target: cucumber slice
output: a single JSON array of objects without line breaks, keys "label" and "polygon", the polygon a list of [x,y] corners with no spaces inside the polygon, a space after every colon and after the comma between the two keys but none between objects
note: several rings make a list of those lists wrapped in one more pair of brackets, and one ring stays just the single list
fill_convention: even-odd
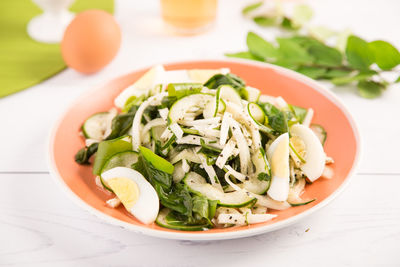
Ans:
[{"label": "cucumber slice", "polygon": [[247,109],[250,116],[253,120],[259,124],[259,125],[264,124],[265,118],[266,117],[264,112],[260,106],[255,103],[250,103],[247,105]]},{"label": "cucumber slice", "polygon": [[95,159],[93,167],[93,174],[98,175],[100,175],[101,171],[102,170],[105,163],[113,156],[118,153],[128,151],[132,151],[132,149],[131,136],[124,136],[119,138],[100,142],[98,148]]},{"label": "cucumber slice", "polygon": [[244,98],[245,99],[250,102],[257,102],[260,96],[260,90],[256,88],[249,86],[244,87],[246,88],[242,88],[241,93]]},{"label": "cucumber slice", "polygon": [[218,100],[218,98],[216,95],[215,101],[211,101],[207,103],[203,111],[203,116],[205,119],[215,117],[218,113],[222,113],[225,111],[226,107],[226,106],[225,102],[221,99]]},{"label": "cucumber slice", "polygon": [[255,175],[250,177],[248,181],[244,181],[243,183],[243,187],[247,190],[253,193],[262,195],[266,193],[269,188],[271,181],[271,179],[264,181],[266,180],[259,180],[257,176],[263,173],[267,175],[269,177],[271,177],[271,172],[269,164],[266,157],[265,152],[263,148],[260,148],[260,150],[252,156],[252,161],[256,168]]},{"label": "cucumber slice", "polygon": [[316,200],[317,199],[312,199],[310,200],[304,201],[293,203],[295,202],[290,203],[289,201],[289,204],[293,207],[297,206],[301,206],[306,205]]},{"label": "cucumber slice", "polygon": [[183,180],[188,187],[191,192],[195,194],[204,196],[210,200],[219,200],[219,206],[230,207],[243,207],[248,205],[254,202],[255,198],[250,197],[245,193],[241,191],[237,191],[226,193],[223,192],[214,187],[210,184],[208,184],[204,178],[198,174],[194,172],[189,172]]},{"label": "cucumber slice", "polygon": [[311,123],[310,128],[316,135],[320,141],[322,145],[324,145],[327,137],[327,133],[323,127],[321,125],[317,124],[312,124]]},{"label": "cucumber slice", "polygon": [[105,120],[106,122],[109,113],[107,112],[99,112],[101,113],[96,113],[88,118],[84,123],[82,127],[82,131],[85,138],[94,139],[99,141],[103,139],[103,136],[106,129]]},{"label": "cucumber slice", "polygon": [[169,111],[168,118],[168,123],[171,124],[180,120],[184,119],[186,113],[188,109],[189,109],[196,106],[202,108],[204,108],[207,103],[213,101],[214,101],[214,97],[212,96],[213,95],[200,93],[201,94],[194,94],[187,96],[184,97],[176,101],[171,107]]},{"label": "cucumber slice", "polygon": [[247,107],[247,111],[249,115],[252,119],[258,126],[260,131],[261,131],[265,133],[271,133],[274,131],[268,125],[268,118],[265,114],[263,110],[258,104],[254,103],[248,103]]},{"label": "cucumber slice", "polygon": [[200,231],[205,230],[209,228],[209,224],[197,225],[189,225],[182,222],[175,218],[175,217],[168,208],[163,208],[159,213],[156,219],[156,224],[162,227],[176,230],[191,231]]},{"label": "cucumber slice", "polygon": [[108,170],[117,167],[126,167],[131,168],[131,165],[137,162],[138,158],[138,153],[133,151],[124,151],[126,152],[121,152],[114,155],[105,163],[101,171],[101,173],[103,173]]},{"label": "cucumber slice", "polygon": [[217,88],[217,94],[216,92],[217,99],[221,99],[225,101],[225,102],[228,101],[236,104],[240,106],[242,105],[242,100],[238,92],[232,86],[228,85],[222,85]]}]

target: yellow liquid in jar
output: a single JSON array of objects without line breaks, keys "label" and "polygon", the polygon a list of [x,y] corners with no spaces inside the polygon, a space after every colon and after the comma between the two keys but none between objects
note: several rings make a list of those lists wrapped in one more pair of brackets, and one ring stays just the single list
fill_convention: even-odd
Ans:
[{"label": "yellow liquid in jar", "polygon": [[210,26],[215,19],[216,15],[217,5],[217,0],[161,0],[162,17],[166,23],[172,26],[177,30],[183,33],[195,33],[203,30]]}]

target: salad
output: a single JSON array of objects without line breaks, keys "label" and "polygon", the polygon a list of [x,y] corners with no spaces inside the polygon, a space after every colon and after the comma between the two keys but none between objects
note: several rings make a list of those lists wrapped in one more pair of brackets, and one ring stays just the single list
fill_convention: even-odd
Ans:
[{"label": "salad", "polygon": [[313,110],[289,104],[282,97],[262,96],[259,89],[249,86],[243,80],[226,69],[202,69],[166,71],[163,66],[159,65],[152,68],[133,84],[121,92],[114,100],[115,107],[110,110],[94,114],[83,123],[81,132],[85,139],[85,146],[75,155],[75,161],[80,164],[92,164],[96,183],[101,189],[110,194],[110,199],[105,203],[113,209],[121,205],[138,220],[145,224],[155,223],[162,227],[179,230],[193,231],[260,223],[274,219],[277,215],[270,213],[271,210],[283,210],[295,206],[305,205],[315,200],[301,197],[308,184],[322,177],[331,179],[334,171],[326,165],[332,163],[333,159],[326,156],[323,148],[327,133],[321,125],[312,124]]}]

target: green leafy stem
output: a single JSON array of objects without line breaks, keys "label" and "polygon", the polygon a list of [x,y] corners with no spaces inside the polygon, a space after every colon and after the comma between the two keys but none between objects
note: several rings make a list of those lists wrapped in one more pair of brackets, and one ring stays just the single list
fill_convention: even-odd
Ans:
[{"label": "green leafy stem", "polygon": [[[294,32],[288,37],[277,37],[271,43],[254,32],[248,32],[246,40],[248,51],[225,54],[229,57],[243,58],[271,63],[291,69],[317,80],[327,80],[338,86],[356,83],[360,96],[367,98],[375,98],[381,95],[384,90],[393,83],[400,82],[399,71],[395,69],[400,63],[400,53],[393,45],[385,41],[379,40],[368,42],[357,36],[348,34],[338,34],[336,38],[337,42],[336,47],[326,44],[334,34],[332,30],[322,27],[305,27],[305,23],[312,17],[312,11],[308,6],[302,5],[295,6],[292,18],[285,16],[282,11],[269,12],[267,16],[254,12],[263,7],[263,1],[248,6],[243,9],[243,15],[252,18],[254,22],[263,27],[275,26]],[[384,79],[382,74],[389,71],[398,74],[397,78],[390,81]],[[283,8],[278,6],[277,11]],[[251,16],[252,12],[256,14]]]}]

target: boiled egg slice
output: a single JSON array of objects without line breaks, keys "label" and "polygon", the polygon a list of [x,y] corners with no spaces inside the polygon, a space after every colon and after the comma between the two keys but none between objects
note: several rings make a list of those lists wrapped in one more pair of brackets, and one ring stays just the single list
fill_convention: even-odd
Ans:
[{"label": "boiled egg slice", "polygon": [[290,129],[290,131],[292,138],[300,138],[304,144],[304,147],[301,152],[304,159],[305,163],[301,164],[300,168],[307,177],[312,182],[318,179],[322,174],[325,166],[325,162],[326,156],[324,152],[323,147],[320,141],[313,131],[309,128],[303,125],[299,124],[294,124]]},{"label": "boiled egg slice", "polygon": [[155,221],[159,211],[159,199],[155,190],[149,182],[144,178],[142,174],[132,169],[124,167],[115,167],[101,174],[102,179],[106,186],[113,190],[113,191],[127,210],[140,221],[145,224],[149,224]]},{"label": "boiled egg slice", "polygon": [[280,201],[286,201],[288,197],[289,189],[289,176],[290,172],[289,165],[289,137],[288,133],[284,133],[274,140],[270,146],[267,151],[267,156],[270,162],[272,175],[271,184],[267,192],[268,196],[275,200]]},{"label": "boiled egg slice", "polygon": [[128,87],[119,95],[115,98],[114,103],[118,108],[123,108],[127,100],[133,96],[138,97],[143,95],[147,95],[149,91],[156,85],[158,81],[162,80],[166,71],[162,65],[156,65],[149,70],[133,84]]}]

